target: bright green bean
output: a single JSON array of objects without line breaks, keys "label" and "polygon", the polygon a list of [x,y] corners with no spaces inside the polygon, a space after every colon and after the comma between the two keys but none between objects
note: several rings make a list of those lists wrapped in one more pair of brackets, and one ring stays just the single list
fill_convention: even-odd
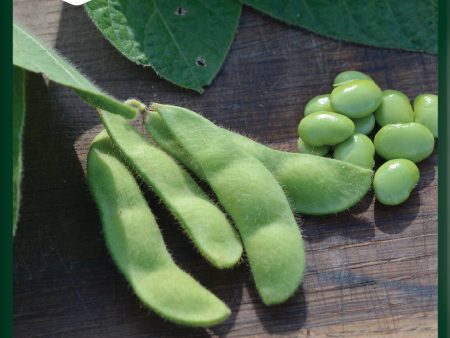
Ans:
[{"label": "bright green bean", "polygon": [[179,166],[173,158],[151,144],[129,124],[124,117],[101,110],[100,115],[103,123],[114,143],[120,150],[132,167],[139,175],[160,198],[179,222],[201,254],[213,265],[219,268],[225,268],[233,266],[239,261],[243,249],[237,234],[222,212],[201,189],[184,169]]},{"label": "bright green bean", "polygon": [[335,146],[333,154],[333,158],[343,161],[351,163],[365,168],[372,169],[374,165],[374,159],[375,149],[373,144],[371,140],[367,136],[363,134],[358,133],[353,135],[345,141]]},{"label": "bright green bean", "polygon": [[300,232],[285,195],[277,181],[259,160],[244,152],[220,129],[208,120],[189,110],[173,106],[154,104],[150,108],[157,112],[179,144],[189,156],[195,169],[209,184],[225,209],[233,219],[241,235],[257,289],[264,303],[268,305],[281,303],[290,297],[300,285],[305,267],[304,247]]},{"label": "bright green bean", "polygon": [[414,114],[409,98],[403,93],[399,91],[393,90],[383,90],[382,101],[380,105],[377,109],[374,114],[376,121],[380,126],[384,126],[388,124],[405,123],[414,122]]},{"label": "bright green bean", "polygon": [[413,162],[405,159],[396,159],[385,162],[376,172],[374,178],[374,189],[377,200],[383,204],[388,205],[397,205],[402,203],[409,198],[411,192],[418,183],[420,176],[419,170]]},{"label": "bright green bean", "polygon": [[319,147],[312,146],[306,143],[300,138],[299,137],[297,144],[298,149],[299,153],[308,154],[319,156],[323,156],[327,155],[331,147],[327,146],[323,146]]},{"label": "bright green bean", "polygon": [[415,98],[414,103],[415,121],[423,125],[429,129],[433,134],[436,139],[438,136],[438,96],[433,94],[421,94]]},{"label": "bright green bean", "polygon": [[334,112],[348,116],[350,118],[361,118],[371,114],[377,109],[381,102],[382,96],[381,89],[371,80],[352,80],[334,88],[331,94],[331,104]]},{"label": "bright green bean", "polygon": [[401,158],[410,160],[416,163],[421,161],[428,157],[433,152],[434,146],[434,138],[431,132],[425,127],[419,123],[411,122],[412,123],[400,124],[392,124],[382,127],[375,136],[374,143],[376,152],[382,157],[387,160]]},{"label": "bright green bean", "polygon": [[362,80],[364,79],[373,81],[371,77],[361,72],[352,70],[348,70],[350,71],[345,71],[338,74],[335,79],[333,85],[335,87],[342,85],[350,81],[355,80]]},{"label": "bright green bean", "polygon": [[[240,149],[254,156],[266,166],[279,182],[295,210],[300,213],[315,215],[333,214],[349,208],[358,202],[367,192],[371,186],[372,180],[372,171],[342,161],[304,154],[285,152],[272,149],[243,136],[225,129],[221,129]],[[145,126],[152,137],[162,148],[203,179],[201,172],[197,171],[190,158],[180,146],[158,114],[150,111],[146,119]]]},{"label": "bright green bean", "polygon": [[142,195],[136,182],[132,175],[125,166],[116,156],[110,140],[106,133],[102,132],[95,139],[89,151],[87,168],[89,186],[100,212],[106,242],[113,259],[130,284],[132,288],[141,301],[159,315],[173,322],[184,325],[206,327],[222,322],[230,315],[230,311],[226,305],[176,265],[167,250],[155,219]]},{"label": "bright green bean", "polygon": [[319,111],[324,111],[333,112],[331,105],[330,98],[330,94],[323,94],[325,95],[320,95],[313,98],[306,104],[304,111],[304,116],[306,116]]},{"label": "bright green bean", "polygon": [[362,118],[356,119],[352,119],[352,120],[355,125],[355,133],[359,133],[363,134],[368,135],[372,132],[375,126],[375,118],[373,114],[371,114],[367,116]]},{"label": "bright green bean", "polygon": [[327,145],[331,146],[342,142],[352,135],[354,133],[355,127],[351,119],[343,115],[331,112],[316,112],[304,117],[300,122],[298,128],[298,134],[302,140],[312,146],[318,147]]}]

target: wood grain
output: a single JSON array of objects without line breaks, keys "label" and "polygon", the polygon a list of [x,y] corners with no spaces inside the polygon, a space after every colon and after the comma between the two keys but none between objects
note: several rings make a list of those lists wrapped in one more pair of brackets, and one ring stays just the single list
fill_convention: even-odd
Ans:
[{"label": "wood grain", "polygon": [[[421,179],[411,198],[401,207],[385,207],[375,202],[371,193],[355,207],[341,214],[324,217],[297,216],[305,238],[308,267],[303,285],[294,297],[284,305],[264,307],[256,294],[246,263],[230,271],[219,271],[207,266],[153,195],[149,194],[149,202],[157,215],[165,239],[177,262],[227,303],[233,311],[231,318],[221,325],[208,330],[187,329],[165,322],[141,305],[113,264],[104,245],[98,214],[89,194],[85,181],[85,162],[89,143],[101,127],[95,112],[69,90],[45,81],[39,75],[30,75],[28,86],[28,106],[25,135],[23,197],[20,223],[14,242],[14,328],[16,337],[173,337],[238,336],[375,337],[437,337],[437,151],[420,165]],[[243,12],[237,36],[220,74],[203,96],[180,89],[158,78],[152,70],[139,67],[122,57],[100,34],[81,9],[64,4],[59,0],[14,0],[14,16],[51,46],[55,47],[101,87],[121,99],[137,97],[146,102],[156,101],[185,106],[202,113],[219,124],[262,140],[275,148],[295,150],[296,130],[305,104],[312,96],[328,92],[334,76],[344,69],[358,69],[369,73],[381,87],[401,90],[412,98],[421,92],[437,92],[437,58],[431,55],[373,48],[327,39],[303,30],[285,25],[247,8]]]}]

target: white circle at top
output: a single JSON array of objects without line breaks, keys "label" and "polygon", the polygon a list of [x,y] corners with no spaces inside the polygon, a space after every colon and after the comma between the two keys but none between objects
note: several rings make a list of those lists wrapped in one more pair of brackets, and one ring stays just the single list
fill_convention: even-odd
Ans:
[{"label": "white circle at top", "polygon": [[90,1],[91,0],[62,0],[65,2],[69,3],[69,4],[77,6],[82,5]]}]

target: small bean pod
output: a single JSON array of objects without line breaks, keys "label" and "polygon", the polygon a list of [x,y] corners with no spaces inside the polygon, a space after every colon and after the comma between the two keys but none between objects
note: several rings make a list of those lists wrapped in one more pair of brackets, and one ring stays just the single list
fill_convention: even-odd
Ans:
[{"label": "small bean pod", "polygon": [[376,198],[380,203],[387,205],[397,205],[402,203],[409,198],[411,192],[418,183],[420,176],[419,170],[413,162],[405,159],[395,159],[386,162],[376,171],[373,184]]},{"label": "small bean pod", "polygon": [[[358,202],[367,192],[371,188],[373,171],[337,160],[304,154],[293,153],[276,150],[263,145],[237,133],[220,128],[227,136],[234,143],[243,151],[255,157],[263,163],[281,185],[296,211],[303,214],[316,215],[334,214],[349,208]],[[165,150],[193,172],[195,172],[195,167],[189,156],[168,129],[164,121],[156,112],[149,112],[145,122],[145,127],[154,140]],[[197,171],[196,174],[203,179],[201,173]]]},{"label": "small bean pod", "polygon": [[194,172],[206,180],[225,209],[234,221],[240,233],[258,292],[266,306],[283,302],[291,296],[300,285],[305,269],[304,244],[298,227],[286,197],[277,181],[262,163],[252,156],[245,153],[219,128],[209,121],[190,110],[178,107],[158,104],[152,104],[151,109],[158,113],[175,139],[188,155],[193,164]]},{"label": "small bean pod", "polygon": [[411,122],[412,123],[400,124],[392,124],[382,127],[375,136],[374,143],[376,152],[382,157],[387,160],[401,158],[410,160],[416,163],[421,161],[428,157],[433,152],[434,146],[434,138],[431,132],[425,127],[419,123]]},{"label": "small bean pod", "polygon": [[186,171],[171,157],[163,151],[155,147],[147,140],[121,116],[104,111],[100,111],[101,120],[114,144],[121,152],[131,166],[148,185],[159,197],[179,222],[198,250],[211,264],[218,268],[227,268],[236,264],[240,259],[243,249],[239,238],[233,227],[229,222],[224,214],[216,205],[201,189]]},{"label": "small bean pod", "polygon": [[173,322],[189,326],[207,327],[217,324],[225,320],[230,314],[229,308],[220,300],[175,264],[166,247],[157,224],[133,176],[122,162],[115,155],[115,151],[105,130],[96,137],[89,150],[87,166],[89,187],[100,212],[106,244],[114,261],[130,284],[133,290],[142,302],[159,315]]}]

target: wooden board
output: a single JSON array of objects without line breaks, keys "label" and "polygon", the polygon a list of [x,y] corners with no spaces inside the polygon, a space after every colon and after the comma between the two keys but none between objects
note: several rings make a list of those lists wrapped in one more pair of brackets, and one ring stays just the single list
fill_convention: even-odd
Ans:
[{"label": "wooden board", "polygon": [[[25,135],[23,196],[20,222],[14,244],[14,328],[16,337],[153,337],[255,336],[360,337],[436,337],[437,331],[437,152],[420,164],[421,180],[411,198],[401,207],[385,207],[375,202],[371,192],[360,204],[346,212],[326,217],[297,216],[305,239],[308,266],[303,285],[294,297],[285,304],[273,307],[263,306],[256,293],[246,263],[230,271],[218,271],[208,266],[185,239],[178,226],[159,205],[155,197],[150,197],[150,203],[158,217],[164,237],[177,262],[227,303],[232,310],[232,316],[223,324],[208,330],[188,329],[165,322],[142,306],[114,265],[105,247],[97,211],[90,197],[85,180],[86,153],[90,142],[101,127],[94,110],[82,102],[73,92],[52,83],[48,84],[40,76],[30,75],[28,86],[28,106]],[[100,86],[120,99],[137,97],[146,102],[156,101],[190,107],[220,124],[265,141],[271,146],[295,151],[297,126],[306,102],[315,95],[328,92],[334,76],[344,69],[358,69],[369,73],[381,87],[401,90],[412,98],[421,92],[437,92],[437,58],[431,55],[373,48],[327,39],[298,28],[290,27],[247,8],[243,12],[237,36],[220,74],[203,96],[176,87],[158,78],[152,70],[139,67],[122,57],[97,31],[82,9],[63,4],[60,0],[14,0],[15,17],[50,45],[54,46]]]}]

